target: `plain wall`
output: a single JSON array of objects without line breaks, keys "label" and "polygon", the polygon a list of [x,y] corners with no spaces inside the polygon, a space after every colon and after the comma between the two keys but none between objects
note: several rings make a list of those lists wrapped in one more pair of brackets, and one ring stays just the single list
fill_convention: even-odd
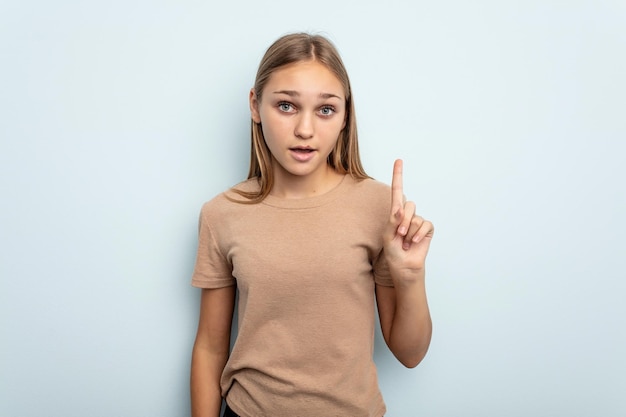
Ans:
[{"label": "plain wall", "polygon": [[405,159],[405,191],[420,213],[435,222],[436,233],[429,256],[427,286],[435,330],[429,354],[418,368],[407,371],[390,355],[378,333],[375,357],[390,417],[626,416],[626,307],[625,182],[626,128],[626,4],[622,1],[345,1],[329,2],[241,1],[215,2],[166,0],[56,1],[29,0],[0,3],[0,415],[9,417],[52,416],[189,416],[188,383],[190,353],[197,322],[199,291],[189,285],[195,255],[198,214],[202,203],[246,176],[249,152],[248,92],[264,49],[282,33],[305,30],[327,34],[341,51],[353,83],[363,160],[369,174],[388,183],[394,158]]}]

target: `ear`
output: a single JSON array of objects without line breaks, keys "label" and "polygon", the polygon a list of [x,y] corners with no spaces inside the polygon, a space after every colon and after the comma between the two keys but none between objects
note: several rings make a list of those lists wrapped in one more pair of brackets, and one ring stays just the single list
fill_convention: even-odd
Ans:
[{"label": "ear", "polygon": [[251,88],[249,96],[249,100],[251,115],[252,120],[256,123],[261,123],[261,120],[259,110],[259,101],[254,88]]}]

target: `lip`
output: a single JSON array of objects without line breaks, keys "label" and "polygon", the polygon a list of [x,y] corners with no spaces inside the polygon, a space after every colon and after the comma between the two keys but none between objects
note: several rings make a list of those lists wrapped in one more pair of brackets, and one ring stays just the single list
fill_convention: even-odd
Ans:
[{"label": "lip", "polygon": [[316,152],[314,148],[303,146],[289,148],[289,152],[294,159],[300,162],[305,162],[309,161],[314,157]]}]

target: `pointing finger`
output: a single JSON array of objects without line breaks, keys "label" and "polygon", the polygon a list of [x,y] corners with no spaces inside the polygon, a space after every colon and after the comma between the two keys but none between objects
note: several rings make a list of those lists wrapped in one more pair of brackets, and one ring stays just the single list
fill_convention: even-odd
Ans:
[{"label": "pointing finger", "polygon": [[392,215],[397,215],[399,210],[401,210],[404,204],[403,184],[402,177],[403,167],[403,163],[401,159],[397,159],[394,164],[392,180],[391,186],[392,198],[391,205]]}]

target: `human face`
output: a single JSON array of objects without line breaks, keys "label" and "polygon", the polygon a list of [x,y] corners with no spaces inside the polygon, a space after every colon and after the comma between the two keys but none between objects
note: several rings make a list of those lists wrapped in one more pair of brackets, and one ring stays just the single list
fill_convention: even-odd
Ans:
[{"label": "human face", "polygon": [[261,124],[265,141],[272,155],[272,161],[276,185],[282,186],[292,183],[304,181],[318,188],[324,188],[324,182],[337,174],[327,165],[327,159],[334,147],[345,124],[346,112],[344,89],[338,78],[328,68],[314,60],[289,64],[273,72],[265,86],[260,100],[253,89],[250,95],[250,103],[253,121]]}]

